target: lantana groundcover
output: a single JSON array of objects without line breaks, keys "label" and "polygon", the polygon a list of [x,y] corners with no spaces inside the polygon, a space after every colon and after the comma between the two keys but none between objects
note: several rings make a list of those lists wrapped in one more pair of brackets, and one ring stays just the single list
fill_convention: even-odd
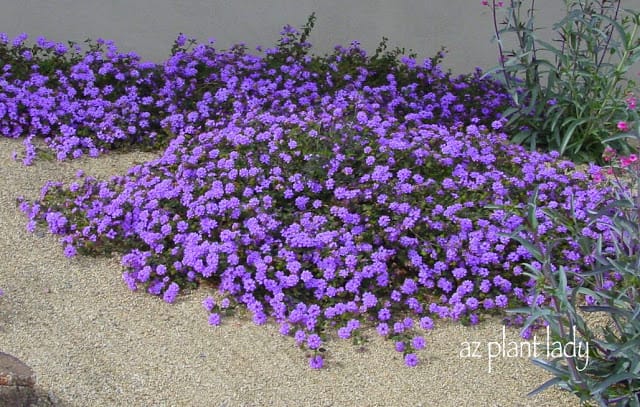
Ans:
[{"label": "lantana groundcover", "polygon": [[[509,238],[526,220],[523,214],[530,192],[537,186],[540,209],[537,214],[545,239],[557,240],[567,232],[547,218],[541,209],[558,208],[584,226],[583,236],[597,238],[603,231],[586,224],[586,214],[607,199],[607,191],[592,182],[595,166],[586,175],[553,154],[529,152],[507,142],[500,113],[508,104],[509,96],[490,80],[480,79],[480,72],[454,78],[438,66],[442,54],[418,64],[412,57],[383,63],[390,54],[369,56],[355,43],[322,58],[309,55],[309,46],[294,28],[286,27],[277,47],[257,57],[239,45],[225,52],[178,37],[171,57],[162,64],[140,62],[135,53],[120,54],[112,43],[100,41],[84,54],[40,38],[34,48],[24,46],[25,35],[12,41],[0,36],[2,67],[0,99],[0,131],[6,137],[25,137],[27,165],[38,155],[32,139],[42,137],[59,160],[139,145],[164,149],[160,158],[131,168],[125,175],[101,181],[79,173],[76,181],[68,185],[53,181],[44,186],[39,200],[19,205],[29,218],[28,230],[45,223],[50,232],[61,236],[66,256],[117,251],[125,268],[123,279],[133,291],[142,288],[173,303],[181,288],[207,281],[218,287],[222,297],[203,300],[211,325],[219,325],[224,310],[241,304],[252,313],[254,322],[261,325],[271,318],[301,346],[311,350],[310,367],[323,367],[325,343],[333,331],[341,338],[357,338],[364,326],[374,326],[379,334],[392,340],[409,367],[418,364],[417,352],[426,346],[420,330],[433,328],[433,317],[478,323],[482,313],[547,299],[529,294],[535,283],[525,275],[519,263],[531,259],[526,249]],[[564,266],[577,271],[594,260],[581,254],[576,241],[562,240],[555,253]]]}]

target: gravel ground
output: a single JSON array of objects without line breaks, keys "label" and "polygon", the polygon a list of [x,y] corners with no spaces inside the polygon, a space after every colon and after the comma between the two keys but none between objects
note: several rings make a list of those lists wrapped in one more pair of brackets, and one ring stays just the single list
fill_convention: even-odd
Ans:
[{"label": "gravel ground", "polygon": [[[502,343],[502,327],[499,319],[490,319],[473,328],[453,323],[438,322],[435,329],[426,334],[427,347],[420,355],[422,363],[413,369],[404,367],[401,355],[373,332],[364,349],[358,349],[348,341],[335,340],[329,343],[325,368],[319,371],[309,369],[303,352],[295,346],[293,339],[281,336],[274,324],[259,327],[243,316],[227,318],[220,327],[209,327],[200,302],[211,289],[203,288],[181,295],[173,306],[142,292],[129,292],[121,278],[122,269],[117,258],[65,258],[56,237],[42,233],[30,234],[25,231],[25,218],[16,206],[16,197],[36,198],[45,180],[71,180],[78,168],[101,178],[123,173],[132,164],[150,158],[143,154],[120,154],[68,163],[39,160],[30,168],[11,160],[11,151],[23,149],[19,140],[0,139],[0,286],[6,293],[0,300],[0,350],[18,357],[35,370],[39,388],[53,395],[57,406],[391,406],[578,406],[577,398],[558,390],[547,391],[533,398],[526,397],[527,393],[549,378],[542,370],[533,366],[527,357],[499,357],[494,359],[489,373],[488,342]],[[479,358],[459,357],[465,342],[480,342]],[[506,341],[521,342],[516,330],[506,330]]]}]

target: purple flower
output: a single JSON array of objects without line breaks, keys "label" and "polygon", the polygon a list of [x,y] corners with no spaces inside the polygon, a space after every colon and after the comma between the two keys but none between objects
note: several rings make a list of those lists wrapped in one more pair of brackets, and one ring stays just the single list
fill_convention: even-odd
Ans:
[{"label": "purple flower", "polygon": [[156,280],[150,284],[147,290],[150,294],[155,295],[160,295],[161,292],[165,285],[165,283],[164,282],[160,280]]},{"label": "purple flower", "polygon": [[389,333],[389,328],[388,324],[384,323],[379,323],[376,328],[377,331],[379,335],[383,336],[387,336]]},{"label": "purple flower", "polygon": [[173,303],[179,291],[180,287],[174,282],[172,282],[166,290],[163,295],[163,300],[168,303]]},{"label": "purple flower", "polygon": [[291,327],[288,323],[282,323],[280,326],[279,332],[283,335],[289,335],[289,334]]},{"label": "purple flower", "polygon": [[412,347],[417,350],[423,349],[425,346],[425,340],[424,338],[420,336],[417,336],[412,339]]},{"label": "purple flower", "polygon": [[254,324],[258,325],[262,325],[266,323],[267,319],[267,317],[265,313],[263,312],[258,312],[254,314],[253,319]]},{"label": "purple flower", "polygon": [[467,274],[467,270],[463,268],[459,267],[452,270],[452,272],[456,279],[460,279],[464,278]]},{"label": "purple flower", "polygon": [[74,246],[70,245],[66,245],[64,251],[64,255],[67,257],[74,257],[77,253],[77,252]]},{"label": "purple flower", "polygon": [[366,308],[370,308],[375,306],[377,304],[378,300],[376,296],[369,292],[365,292],[363,295],[363,299],[362,300],[363,304]]},{"label": "purple flower", "polygon": [[321,346],[322,342],[321,338],[316,334],[312,334],[307,337],[307,345],[309,348],[314,350],[319,348]]},{"label": "purple flower", "polygon": [[417,355],[413,353],[408,353],[410,354],[405,355],[404,360],[405,360],[405,364],[409,367],[415,367],[418,363],[419,361]]},{"label": "purple flower", "polygon": [[385,308],[378,310],[378,319],[381,321],[386,321],[390,319],[391,315],[389,309]]},{"label": "purple flower", "polygon": [[209,325],[215,326],[219,326],[221,322],[220,314],[216,313],[213,313],[209,315],[208,320]]},{"label": "purple flower", "polygon": [[324,361],[321,355],[315,355],[309,359],[309,364],[310,368],[315,369],[320,369],[323,367]]},{"label": "purple flower", "polygon": [[475,298],[472,297],[467,299],[465,303],[468,309],[473,310],[477,309],[479,305],[479,301]]},{"label": "purple flower", "polygon": [[417,289],[417,285],[413,279],[405,279],[404,283],[401,288],[402,293],[409,295],[414,293]]},{"label": "purple flower", "polygon": [[347,322],[347,328],[351,331],[358,329],[360,326],[360,321],[356,319],[352,319]]},{"label": "purple flower", "polygon": [[305,340],[306,336],[305,332],[301,330],[297,330],[294,335],[294,339],[295,339],[297,345],[301,345]]},{"label": "purple flower", "polygon": [[503,308],[505,308],[508,304],[508,297],[507,299],[506,295],[500,295],[495,298],[495,303],[498,307]]},{"label": "purple flower", "polygon": [[397,352],[404,352],[405,348],[405,343],[401,341],[396,341],[394,345]]},{"label": "purple flower", "polygon": [[420,320],[420,327],[425,330],[430,330],[432,329],[434,325],[432,319],[428,317],[422,317]]},{"label": "purple flower", "polygon": [[207,311],[211,311],[213,308],[215,304],[215,303],[214,299],[210,296],[208,296],[202,301],[202,305]]},{"label": "purple flower", "polygon": [[493,309],[495,307],[495,303],[492,299],[486,298],[488,299],[483,300],[483,307],[487,310]]},{"label": "purple flower", "polygon": [[342,339],[348,339],[351,335],[351,330],[347,327],[342,327],[338,329],[338,336]]}]

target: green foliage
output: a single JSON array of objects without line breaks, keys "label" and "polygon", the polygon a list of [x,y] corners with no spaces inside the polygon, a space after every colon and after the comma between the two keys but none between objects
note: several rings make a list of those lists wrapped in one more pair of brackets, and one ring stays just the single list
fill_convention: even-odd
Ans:
[{"label": "green foliage", "polygon": [[[640,13],[622,8],[621,1],[565,0],[566,15],[553,26],[553,42],[544,41],[539,34],[540,29],[535,26],[535,0],[531,0],[527,8],[524,0],[509,0],[504,7],[504,20],[498,25],[498,8],[494,0],[491,5],[495,31],[501,64],[487,73],[502,81],[513,97],[514,106],[504,113],[510,119],[507,128],[513,142],[525,145],[531,149],[555,150],[578,162],[598,161],[604,148],[602,141],[610,136],[625,110],[624,97],[635,87],[635,83],[628,79],[628,70],[640,57]],[[516,50],[506,51],[504,40],[515,36]],[[620,140],[615,147],[627,150],[627,145]]]}]

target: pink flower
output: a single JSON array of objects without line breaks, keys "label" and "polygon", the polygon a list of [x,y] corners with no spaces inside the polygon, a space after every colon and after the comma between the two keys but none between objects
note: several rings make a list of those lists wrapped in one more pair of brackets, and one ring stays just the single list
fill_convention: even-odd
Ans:
[{"label": "pink flower", "polygon": [[636,162],[638,158],[637,157],[635,154],[632,154],[627,157],[622,157],[621,160],[621,165],[622,167],[626,167],[630,165],[632,163]]},{"label": "pink flower", "polygon": [[624,132],[629,130],[629,126],[628,126],[627,122],[623,121],[619,121],[617,124],[617,127],[619,130]]},{"label": "pink flower", "polygon": [[634,95],[629,95],[626,100],[627,106],[629,110],[635,110],[637,105],[637,100]]}]

